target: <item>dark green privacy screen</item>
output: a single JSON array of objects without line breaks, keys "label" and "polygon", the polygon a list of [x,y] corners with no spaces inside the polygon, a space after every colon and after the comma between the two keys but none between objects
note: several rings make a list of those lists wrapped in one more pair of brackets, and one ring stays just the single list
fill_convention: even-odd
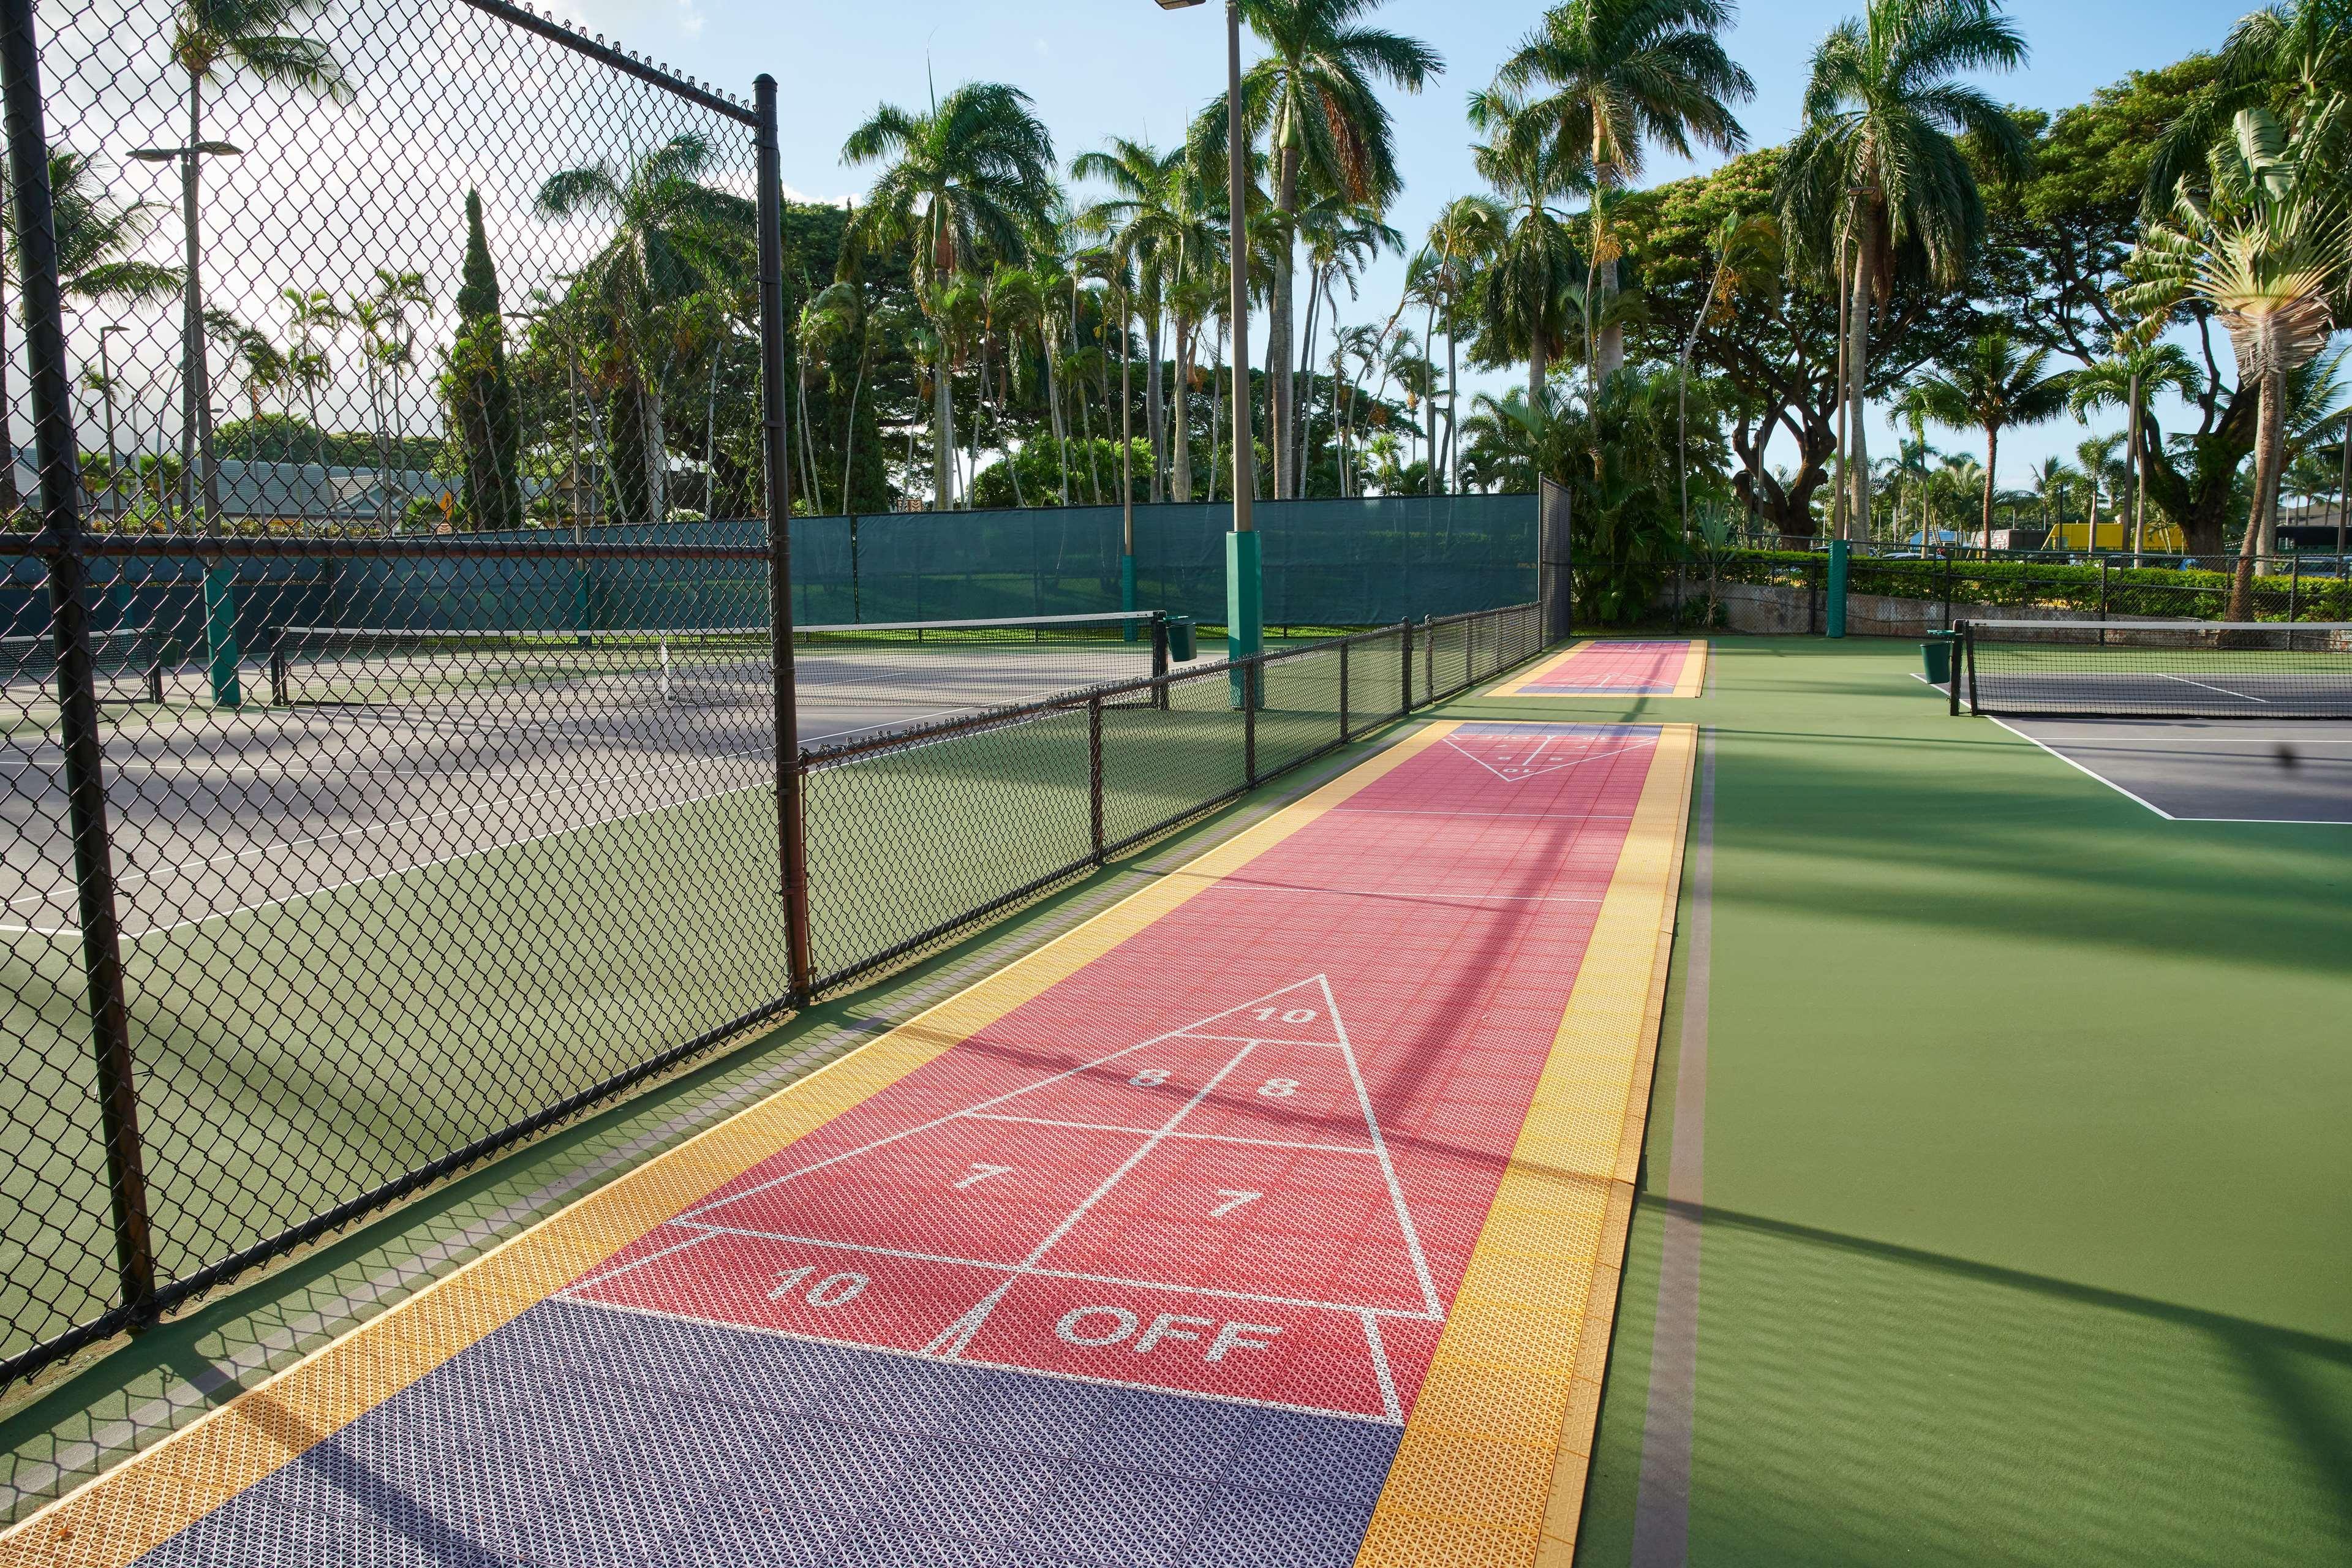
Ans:
[{"label": "dark green privacy screen", "polygon": [[[792,530],[797,616],[816,621],[950,619],[1091,612],[1118,606],[1122,518],[1118,508],[882,514],[856,519],[799,519]],[[1264,539],[1266,623],[1271,626],[1369,626],[1528,602],[1537,591],[1537,508],[1531,495],[1263,502],[1255,512]],[[1224,534],[1230,527],[1230,507],[1195,502],[1136,508],[1138,605],[1221,624],[1224,615]]]}]

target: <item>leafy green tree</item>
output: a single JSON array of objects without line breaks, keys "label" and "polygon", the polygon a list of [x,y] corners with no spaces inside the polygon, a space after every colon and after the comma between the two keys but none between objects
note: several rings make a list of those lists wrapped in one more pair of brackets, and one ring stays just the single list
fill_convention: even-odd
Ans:
[{"label": "leafy green tree", "polygon": [[[1891,304],[1898,268],[1916,268],[1944,288],[1958,289],[1988,226],[1977,167],[2011,180],[2026,174],[2030,149],[2023,130],[1995,100],[1961,78],[1988,68],[2013,69],[2026,58],[2026,45],[1992,0],[1870,0],[1863,18],[1843,21],[1814,51],[1804,103],[1804,126],[1790,153],[1780,197],[1785,233],[1812,266],[1834,277],[1844,297],[1853,517],[1867,520],[1870,514],[1865,400],[1872,346],[1872,311]],[[1959,143],[1969,137],[1974,158]]]},{"label": "leafy green tree", "polygon": [[2000,436],[2004,429],[2049,422],[2065,410],[2072,382],[2067,373],[2050,373],[2051,350],[2021,344],[2002,331],[1990,331],[1978,337],[1966,353],[1917,383],[1918,395],[1930,417],[1952,428],[1981,430],[1986,439],[1980,524],[1984,547],[1990,548],[1996,491]]},{"label": "leafy green tree", "polygon": [[2184,300],[2194,298],[2214,310],[2229,331],[2242,384],[2252,383],[2259,391],[2253,493],[2231,599],[2230,619],[2247,619],[2257,556],[2270,548],[2285,450],[2290,378],[2317,360],[2334,328],[2331,302],[2346,283],[2348,219],[2337,167],[2346,152],[2347,99],[2333,97],[2305,112],[2293,132],[2265,109],[2246,109],[2237,114],[2231,137],[2210,149],[2204,191],[2184,177],[2168,216],[2147,226],[2124,302],[2141,315],[2145,334],[2159,330]]},{"label": "leafy green tree", "polygon": [[2352,0],[2288,0],[2242,16],[2193,95],[2159,128],[2148,146],[2141,195],[2147,217],[2159,221],[2172,209],[2180,182],[2197,178],[2206,165],[2210,148],[2231,135],[2238,114],[2257,108],[2291,120],[2298,106],[2315,105],[2332,97],[2352,95]]},{"label": "leafy green tree", "polygon": [[[1275,211],[1281,216],[1269,319],[1268,363],[1276,499],[1287,498],[1297,437],[1294,401],[1296,229],[1308,184],[1360,205],[1383,210],[1401,189],[1390,116],[1376,89],[1382,81],[1415,93],[1444,70],[1443,58],[1421,41],[1361,22],[1382,0],[1239,0],[1241,16],[1268,52],[1247,68],[1243,80],[1243,115],[1252,142],[1265,141],[1272,158]],[[1195,120],[1192,154],[1203,166],[1223,167],[1227,107],[1221,95]]]},{"label": "leafy green tree", "polygon": [[457,441],[463,482],[461,500],[474,527],[486,530],[512,529],[523,524],[520,458],[520,427],[508,364],[499,288],[487,239],[478,191],[468,190],[465,202],[466,244],[456,305],[457,323],[443,385],[450,427]]},{"label": "leafy green tree", "polygon": [[[1029,258],[1033,235],[1048,225],[1056,196],[1052,141],[1026,93],[1003,83],[961,85],[922,114],[885,104],[847,138],[842,158],[852,166],[883,163],[861,220],[871,240],[911,246],[916,292],[945,350],[951,332],[941,314],[957,280],[998,260],[1017,265]],[[933,488],[935,506],[944,510],[954,503],[953,353],[941,353],[933,375]]]},{"label": "leafy green tree", "polygon": [[719,163],[715,145],[701,132],[685,132],[619,166],[606,162],[558,172],[542,182],[534,205],[543,219],[602,216],[611,224],[610,237],[572,279],[572,309],[593,320],[605,341],[597,376],[609,387],[613,511],[624,521],[662,521],[668,515],[667,382],[674,367],[675,334],[665,331],[662,314],[708,286],[730,287],[749,275],[753,261],[756,208],[751,201],[702,183]]},{"label": "leafy green tree", "polygon": [[[1747,137],[1729,106],[1753,98],[1754,81],[1724,51],[1718,37],[1730,24],[1734,8],[1723,0],[1570,0],[1549,10],[1497,73],[1497,85],[1514,92],[1546,91],[1526,109],[1592,170],[1595,192],[1591,256],[1597,268],[1596,318],[1618,288],[1618,249],[1603,232],[1604,214],[1611,195],[1643,174],[1646,145],[1654,141],[1686,159],[1700,146],[1732,154],[1745,148]],[[1623,329],[1612,324],[1600,329],[1597,374],[1604,381],[1624,363]]]},{"label": "leafy green tree", "polygon": [[1551,362],[1564,348],[1570,333],[1570,294],[1586,267],[1555,201],[1572,191],[1591,188],[1580,151],[1567,152],[1522,100],[1504,89],[1489,89],[1472,94],[1469,122],[1486,138],[1473,148],[1476,170],[1497,192],[1507,211],[1507,226],[1473,289],[1479,333],[1475,362],[1495,368],[1523,362],[1528,368],[1527,407],[1540,407]]}]

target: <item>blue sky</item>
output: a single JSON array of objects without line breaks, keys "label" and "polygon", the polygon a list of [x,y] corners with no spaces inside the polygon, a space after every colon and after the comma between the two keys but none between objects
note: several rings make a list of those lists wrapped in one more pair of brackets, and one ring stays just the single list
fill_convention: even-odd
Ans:
[{"label": "blue sky", "polygon": [[[782,84],[783,174],[793,190],[815,200],[857,195],[869,174],[842,167],[837,153],[848,132],[881,101],[918,105],[925,97],[927,62],[942,88],[971,79],[1011,81],[1032,93],[1065,161],[1114,133],[1169,142],[1223,79],[1222,5],[1165,13],[1149,0],[866,0],[824,5],[754,0],[568,0],[562,10],[634,48],[719,85],[747,92],[750,78],[766,69]],[[1462,108],[1541,13],[1534,0],[1390,0],[1375,13],[1382,25],[1423,38],[1446,58],[1447,73],[1427,92],[1393,98],[1406,191],[1391,221],[1412,237],[1450,197],[1479,188],[1470,165]],[[2014,0],[2010,11],[2033,49],[2028,67],[1986,84],[2008,101],[2053,110],[2082,100],[2100,85],[2218,44],[2249,0]],[[1740,112],[1754,145],[1783,141],[1795,131],[1810,49],[1832,25],[1859,9],[1859,0],[1748,0],[1727,47],[1758,83],[1758,98]],[[2067,421],[2004,440],[2004,479],[2052,451],[2068,451],[2087,433]],[[1399,263],[1371,272],[1349,320],[1385,319],[1402,279]],[[1673,159],[1655,157],[1647,175],[1654,182],[1684,171]],[[1951,436],[1937,445],[1964,448],[1969,438]],[[1882,430],[1874,449],[1892,449]]]}]

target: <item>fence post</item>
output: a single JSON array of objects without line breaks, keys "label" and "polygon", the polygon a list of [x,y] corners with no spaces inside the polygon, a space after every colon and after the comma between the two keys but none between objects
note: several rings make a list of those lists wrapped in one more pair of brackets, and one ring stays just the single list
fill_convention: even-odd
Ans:
[{"label": "fence post", "polygon": [[1400,623],[1402,647],[1402,699],[1401,716],[1408,716],[1413,711],[1412,685],[1413,645],[1412,624],[1409,618]]},{"label": "fence post", "polygon": [[1349,712],[1349,639],[1341,638],[1339,648],[1339,710],[1340,741],[1344,743],[1350,739]]},{"label": "fence post", "polygon": [[804,818],[803,775],[799,763],[790,563],[791,477],[787,434],[782,239],[782,195],[776,80],[763,72],[755,81],[762,404],[772,610],[771,627],[782,896],[784,901],[792,995],[803,1005],[813,997],[814,981]]},{"label": "fence post", "polygon": [[1101,695],[1096,694],[1088,699],[1089,758],[1090,780],[1089,784],[1092,858],[1097,868],[1103,864],[1105,845],[1104,795],[1103,704]]},{"label": "fence post", "polygon": [[1428,701],[1434,704],[1438,695],[1435,679],[1435,645],[1434,616],[1424,618],[1423,630],[1424,693]]},{"label": "fence post", "polygon": [[1258,782],[1256,752],[1256,714],[1259,703],[1259,679],[1264,655],[1252,656],[1242,663],[1239,673],[1244,715],[1244,760],[1246,786],[1254,789]]},{"label": "fence post", "polygon": [[43,554],[47,554],[58,668],[59,727],[75,858],[79,921],[121,1301],[135,1323],[154,1317],[155,1269],[122,965],[102,749],[90,638],[80,485],[58,279],[55,222],[32,0],[6,0],[0,11],[0,91],[5,102],[22,310],[39,479]]},{"label": "fence post", "polygon": [[2289,602],[2287,621],[2292,624],[2298,620],[2299,604],[2300,554],[2291,558]]},{"label": "fence post", "polygon": [[1940,630],[1951,630],[1951,616],[1953,580],[1953,556],[1948,548],[1942,553]]}]

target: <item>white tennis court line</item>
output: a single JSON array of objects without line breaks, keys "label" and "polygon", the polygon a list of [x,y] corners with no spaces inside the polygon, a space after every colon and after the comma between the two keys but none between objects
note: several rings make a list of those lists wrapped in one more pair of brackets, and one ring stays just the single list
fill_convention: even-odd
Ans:
[{"label": "white tennis court line", "polygon": [[2033,745],[2081,773],[2168,820],[2179,820],[2157,805],[2075,759],[1999,718],[1987,716],[1991,722]]},{"label": "white tennis court line", "polygon": [[[1174,1398],[1204,1400],[1232,1405],[1306,1415],[1382,1426],[1402,1426],[1402,1417],[1391,1419],[1363,1413],[1187,1388],[1177,1388],[1011,1363],[966,1359],[956,1363],[979,1370],[1009,1372],[1068,1383],[1139,1392]],[[766,1337],[872,1353],[896,1359],[937,1363],[938,1358],[924,1353],[784,1330],[589,1299],[564,1298],[568,1303],[611,1312],[667,1321],[687,1321],[758,1334]]]},{"label": "white tennis court line", "polygon": [[2158,678],[2189,685],[2264,706],[2270,705],[2267,700],[2217,685],[2160,671],[2152,671]]}]

